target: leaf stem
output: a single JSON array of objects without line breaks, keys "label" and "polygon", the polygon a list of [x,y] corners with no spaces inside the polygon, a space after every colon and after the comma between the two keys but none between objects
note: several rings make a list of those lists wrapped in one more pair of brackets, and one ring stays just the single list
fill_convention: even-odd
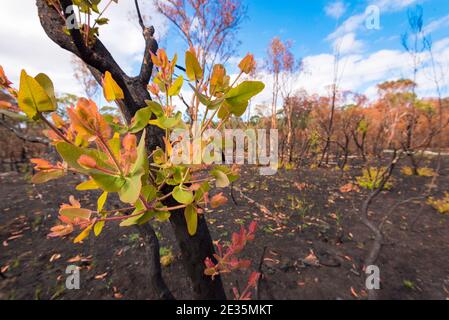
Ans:
[{"label": "leaf stem", "polygon": [[63,133],[49,121],[45,118],[41,112],[38,112],[39,118],[53,131],[62,139],[66,142],[73,145],[73,143],[67,139]]},{"label": "leaf stem", "polygon": [[116,167],[119,171],[121,176],[123,177],[124,175],[124,173],[118,161],[113,153],[106,142],[101,135],[97,133],[97,136],[100,142],[104,149],[107,153],[109,157],[114,163]]}]

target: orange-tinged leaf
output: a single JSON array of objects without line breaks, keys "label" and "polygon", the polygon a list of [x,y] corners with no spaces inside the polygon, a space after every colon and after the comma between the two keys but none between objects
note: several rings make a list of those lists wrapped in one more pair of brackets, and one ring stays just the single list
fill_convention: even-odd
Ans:
[{"label": "orange-tinged leaf", "polygon": [[65,126],[65,123],[63,119],[55,112],[51,114],[51,116],[55,126],[58,128],[61,128]]},{"label": "orange-tinged leaf", "polygon": [[52,238],[59,237],[63,237],[70,234],[74,231],[73,226],[70,224],[60,224],[62,225],[58,225],[51,228],[51,233],[50,233],[46,236]]},{"label": "orange-tinged leaf", "polygon": [[211,94],[214,94],[215,92],[216,87],[221,87],[223,86],[225,82],[226,70],[223,65],[219,64],[215,65],[214,65],[211,77],[210,84],[211,90]]},{"label": "orange-tinged leaf", "polygon": [[227,203],[228,202],[228,198],[223,195],[223,193],[221,193],[216,195],[211,198],[210,203],[212,208],[215,209]]},{"label": "orange-tinged leaf", "polygon": [[128,151],[132,150],[137,148],[137,139],[135,135],[133,134],[127,134],[123,139],[122,144],[125,150]]},{"label": "orange-tinged leaf", "polygon": [[360,190],[357,186],[352,183],[348,183],[340,188],[340,192],[343,193],[355,192],[359,192]]},{"label": "orange-tinged leaf", "polygon": [[162,64],[157,55],[156,55],[152,52],[150,52],[151,58],[152,61],[155,66],[161,67]]},{"label": "orange-tinged leaf", "polygon": [[8,88],[13,83],[9,81],[6,75],[2,66],[0,64],[0,87]]},{"label": "orange-tinged leaf", "polygon": [[96,160],[91,157],[86,155],[81,155],[77,162],[79,162],[77,163],[83,167],[90,169],[98,167],[97,166]]},{"label": "orange-tinged leaf", "polygon": [[93,137],[100,136],[107,141],[111,137],[112,131],[110,127],[102,115],[98,111],[97,105],[91,100],[82,98],[78,100],[76,108],[68,108],[67,111],[69,117],[71,121],[72,128],[79,134],[88,138]]},{"label": "orange-tinged leaf", "polygon": [[34,159],[30,159],[30,162],[36,165],[34,169],[39,171],[44,170],[49,170],[54,168],[54,166],[48,161],[44,159],[36,158],[32,158]]},{"label": "orange-tinged leaf", "polygon": [[249,74],[254,71],[255,67],[256,67],[256,63],[252,54],[247,54],[242,60],[238,66],[243,73]]},{"label": "orange-tinged leaf", "polygon": [[71,195],[69,199],[70,203],[70,206],[69,204],[65,204],[61,205],[59,212],[61,216],[63,216],[69,219],[73,222],[76,219],[86,220],[90,219],[90,218],[92,211],[88,209],[82,209],[80,203],[72,196]]}]

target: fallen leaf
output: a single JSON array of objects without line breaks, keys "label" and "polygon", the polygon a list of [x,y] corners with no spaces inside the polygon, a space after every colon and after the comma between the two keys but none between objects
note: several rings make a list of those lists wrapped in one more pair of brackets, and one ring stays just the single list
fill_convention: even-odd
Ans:
[{"label": "fallen leaf", "polygon": [[301,183],[295,182],[294,185],[298,190],[302,191],[306,189],[307,185],[306,183]]},{"label": "fallen leaf", "polygon": [[61,258],[61,254],[53,254],[50,259],[49,262],[52,262],[57,260]]},{"label": "fallen leaf", "polygon": [[348,183],[340,188],[340,192],[343,193],[356,192],[360,192],[360,190],[357,186],[352,183]]},{"label": "fallen leaf", "polygon": [[356,292],[354,288],[352,286],[350,289],[352,295],[356,298],[360,297],[359,296]]},{"label": "fallen leaf", "polygon": [[80,256],[82,255],[78,255],[74,257],[73,257],[66,261],[70,263],[81,262],[88,262],[92,261],[92,256],[86,257]]},{"label": "fallen leaf", "polygon": [[19,234],[19,235],[12,236],[6,239],[9,241],[10,241],[23,237],[23,234]]},{"label": "fallen leaf", "polygon": [[105,273],[98,275],[95,276],[96,281],[97,280],[101,280],[105,278],[108,274],[106,271]]},{"label": "fallen leaf", "polygon": [[304,264],[311,266],[319,266],[319,261],[315,254],[314,254],[313,250],[310,250],[310,254],[305,258],[302,260]]}]

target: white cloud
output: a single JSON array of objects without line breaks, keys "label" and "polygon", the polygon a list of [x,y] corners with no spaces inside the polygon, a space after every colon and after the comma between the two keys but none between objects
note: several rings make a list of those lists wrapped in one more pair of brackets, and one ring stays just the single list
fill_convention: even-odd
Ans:
[{"label": "white cloud", "polygon": [[356,39],[356,37],[355,33],[348,33],[343,36],[339,38],[335,39],[333,45],[335,52],[339,52],[342,55],[350,54],[351,53],[357,53],[363,50],[364,46],[365,46],[363,41],[359,40]]},{"label": "white cloud", "polygon": [[[2,41],[0,52],[0,63],[11,80],[17,88],[21,68],[25,69],[32,75],[42,72],[48,74],[55,84],[57,93],[67,92],[77,94],[83,94],[82,89],[73,75],[73,71],[71,63],[71,54],[55,44],[49,39],[40,25],[35,0],[23,0],[19,1],[0,1],[0,11],[2,15],[0,34]],[[136,20],[130,21],[131,12],[135,10],[132,1],[119,1],[119,3],[111,5],[105,16],[110,18],[110,24],[100,28],[100,38],[120,65],[127,72],[132,73],[134,65],[139,65],[144,49],[144,41]],[[156,15],[152,15],[152,22],[155,26],[159,36],[163,36],[167,31],[167,26],[164,20]],[[142,10],[151,11],[151,7],[148,3]]]},{"label": "white cloud", "polygon": [[337,2],[329,3],[325,8],[325,14],[337,20],[343,16],[346,11],[347,7],[345,3],[341,1],[335,1]]},{"label": "white cloud", "polygon": [[374,0],[376,1],[371,1],[372,3],[370,4],[378,6],[381,10],[386,11],[396,11],[400,10],[417,2],[419,0]]},{"label": "white cloud", "polygon": [[[348,54],[339,61],[339,82],[338,87],[342,90],[349,90],[365,94],[368,98],[373,99],[377,97],[377,84],[386,81],[413,77],[411,59],[408,53],[397,50],[381,50],[367,55],[355,54]],[[294,83],[294,90],[304,89],[310,94],[327,95],[333,82],[334,68],[334,56],[330,54],[320,54],[305,57],[303,61],[305,66],[305,70]],[[437,67],[438,79],[445,95],[449,92],[448,81],[445,77],[449,68],[449,38],[438,41],[434,45],[434,56]],[[423,64],[417,75],[418,92],[419,96],[436,96],[436,91],[433,72],[430,66],[430,54],[422,54],[421,58]],[[270,106],[271,100],[272,76],[266,73],[261,73],[260,78],[266,85],[265,91],[254,99],[253,105],[260,104]],[[270,113],[269,107],[265,112]]]},{"label": "white cloud", "polygon": [[[327,40],[333,40],[341,37],[349,33],[355,32],[359,30],[364,24],[367,17],[366,11],[361,13],[356,14],[346,19],[335,31],[328,35]],[[412,4],[417,2],[419,0],[373,0],[368,3],[367,8],[370,6],[377,6],[380,10],[381,14],[398,11]]]},{"label": "white cloud", "polygon": [[426,35],[431,33],[443,27],[447,27],[449,24],[449,15],[447,15],[439,19],[433,21],[423,28],[423,33]]}]

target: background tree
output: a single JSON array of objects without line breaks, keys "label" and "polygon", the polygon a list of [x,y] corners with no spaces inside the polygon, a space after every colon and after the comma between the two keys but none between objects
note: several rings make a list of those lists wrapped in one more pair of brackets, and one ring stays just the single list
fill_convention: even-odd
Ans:
[{"label": "background tree", "polygon": [[282,73],[291,74],[294,70],[296,61],[290,50],[292,45],[290,41],[283,42],[279,37],[274,37],[271,41],[268,47],[267,53],[265,70],[272,75],[273,82],[272,93],[271,128],[276,130],[277,124],[276,120],[277,112],[277,105],[281,88],[280,77]]},{"label": "background tree", "polygon": [[[175,27],[187,45],[197,56],[201,67],[205,72],[205,76],[199,80],[199,85],[205,85],[209,77],[216,62],[226,63],[235,53],[240,43],[237,39],[237,33],[242,22],[246,15],[246,8],[241,1],[233,0],[154,0],[159,12],[169,20]],[[189,107],[187,109],[189,115],[193,122],[197,119],[198,106],[200,102],[193,96],[193,108]],[[188,102],[183,104],[189,106]]]},{"label": "background tree", "polygon": [[[412,93],[416,96],[417,80],[417,75],[419,70],[422,65],[422,55],[427,49],[427,42],[426,37],[423,31],[423,26],[424,22],[423,17],[423,11],[422,7],[418,5],[414,10],[408,10],[408,18],[409,32],[404,33],[402,36],[402,44],[405,50],[409,53],[412,63],[412,78],[413,84],[411,88]],[[414,174],[418,175],[417,161],[413,150],[412,149],[414,132],[417,121],[417,114],[414,102],[411,102],[408,106],[405,116],[407,123],[405,130],[406,130],[406,139],[403,145],[403,150],[407,155],[410,160]]]},{"label": "background tree", "polygon": [[84,62],[75,56],[73,56],[71,61],[74,72],[75,77],[81,85],[83,89],[86,96],[92,99],[98,91],[99,87],[97,80],[94,77],[89,69]]}]

